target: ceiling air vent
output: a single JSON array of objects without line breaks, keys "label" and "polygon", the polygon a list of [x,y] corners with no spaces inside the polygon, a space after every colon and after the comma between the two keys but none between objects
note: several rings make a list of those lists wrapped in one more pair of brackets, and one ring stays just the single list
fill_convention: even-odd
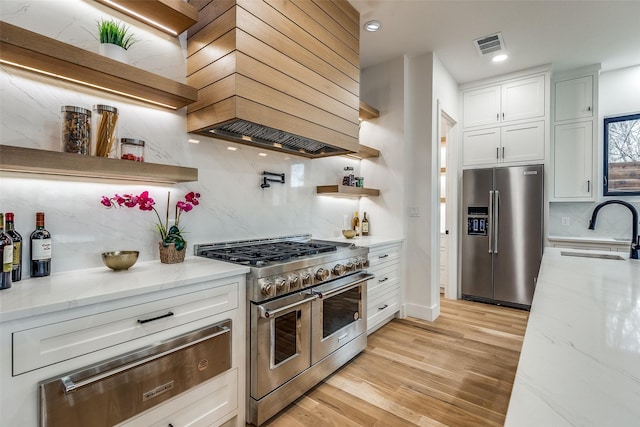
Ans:
[{"label": "ceiling air vent", "polygon": [[505,47],[502,35],[501,33],[497,33],[492,35],[487,36],[474,40],[474,43],[480,54],[481,55],[485,55],[492,54],[496,52],[504,51]]}]

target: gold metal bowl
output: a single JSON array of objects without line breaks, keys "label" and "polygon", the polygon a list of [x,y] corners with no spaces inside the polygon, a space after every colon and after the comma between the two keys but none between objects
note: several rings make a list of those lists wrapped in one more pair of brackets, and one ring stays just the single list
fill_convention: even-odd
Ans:
[{"label": "gold metal bowl", "polygon": [[355,237],[356,235],[356,231],[354,230],[342,230],[342,233],[345,238],[350,239]]},{"label": "gold metal bowl", "polygon": [[126,270],[133,266],[136,262],[138,258],[139,251],[115,251],[109,252],[102,253],[102,259],[104,264],[109,268],[115,271]]}]

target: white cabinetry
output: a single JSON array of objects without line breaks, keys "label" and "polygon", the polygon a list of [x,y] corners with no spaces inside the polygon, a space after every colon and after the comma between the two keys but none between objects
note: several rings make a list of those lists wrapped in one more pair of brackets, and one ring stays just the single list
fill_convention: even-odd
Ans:
[{"label": "white cabinetry", "polygon": [[545,113],[545,75],[540,75],[533,77],[514,80],[498,85],[469,90],[463,93],[463,100],[464,128],[488,125],[492,125],[519,120],[532,119],[544,117]]},{"label": "white cabinetry", "polygon": [[598,75],[597,69],[592,69],[579,74],[567,75],[555,78],[553,85],[553,102],[552,163],[552,188],[551,201],[594,201],[596,196],[596,173],[597,145],[596,141],[597,131],[597,97]]},{"label": "white cabinetry", "polygon": [[463,91],[462,99],[464,132],[462,136],[463,154],[463,167],[487,167],[501,165],[512,165],[538,163],[544,163],[547,146],[549,128],[548,73],[539,73],[528,76],[504,80],[498,84],[479,87],[475,86]]},{"label": "white cabinetry", "polygon": [[401,243],[385,243],[387,244],[369,245],[370,250],[368,256],[370,265],[368,271],[376,276],[367,283],[367,332],[371,333],[382,326],[396,316],[400,310],[401,292]]},{"label": "white cabinetry", "polygon": [[199,425],[215,426],[227,423],[244,427],[245,341],[245,269],[205,259],[189,259],[179,265],[167,265],[151,261],[138,264],[127,272],[114,273],[104,268],[54,274],[47,278],[22,280],[19,285],[3,293],[0,308],[0,425],[38,426],[38,384],[137,350],[154,346],[166,340],[225,321],[231,320],[231,367],[196,386],[163,401],[143,412],[123,421],[120,425],[135,426]]}]

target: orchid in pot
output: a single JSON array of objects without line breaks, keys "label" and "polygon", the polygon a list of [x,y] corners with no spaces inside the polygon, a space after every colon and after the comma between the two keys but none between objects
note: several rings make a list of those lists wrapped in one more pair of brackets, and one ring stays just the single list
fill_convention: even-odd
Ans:
[{"label": "orchid in pot", "polygon": [[180,252],[183,260],[185,250],[186,242],[182,234],[184,231],[180,229],[180,221],[182,213],[191,211],[195,206],[199,205],[200,193],[190,192],[185,195],[184,200],[179,200],[175,205],[175,221],[173,225],[169,226],[170,191],[167,197],[167,210],[163,221],[155,207],[155,203],[154,199],[150,197],[148,191],[144,191],[138,195],[126,194],[122,195],[116,194],[112,197],[102,196],[101,204],[108,208],[115,207],[120,207],[137,208],[144,211],[153,211],[156,215],[157,219],[156,228],[160,234],[161,238],[161,247],[167,248],[173,243],[176,251]]}]

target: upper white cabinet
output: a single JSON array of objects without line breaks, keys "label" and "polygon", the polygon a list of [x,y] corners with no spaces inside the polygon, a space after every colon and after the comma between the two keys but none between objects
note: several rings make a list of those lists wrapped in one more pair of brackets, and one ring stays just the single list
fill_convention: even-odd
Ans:
[{"label": "upper white cabinet", "polygon": [[463,132],[463,166],[486,166],[507,163],[518,163],[544,160],[545,146],[545,130],[544,121],[535,122]]},{"label": "upper white cabinet", "polygon": [[554,121],[560,121],[585,118],[589,118],[593,116],[593,75],[579,77],[556,81],[554,85],[555,93],[554,102],[555,100],[555,108]]},{"label": "upper white cabinet", "polygon": [[502,84],[468,90],[463,93],[463,122],[465,128],[488,125],[492,125],[519,120],[533,119],[544,117],[545,113],[545,75],[537,76],[509,81]]},{"label": "upper white cabinet", "polygon": [[597,143],[598,115],[597,110],[598,72],[599,68],[592,68],[562,75],[554,78],[553,85],[553,102],[552,107],[553,113],[551,154],[552,158],[552,165],[551,190],[550,201],[592,201],[596,199],[597,166]]}]

